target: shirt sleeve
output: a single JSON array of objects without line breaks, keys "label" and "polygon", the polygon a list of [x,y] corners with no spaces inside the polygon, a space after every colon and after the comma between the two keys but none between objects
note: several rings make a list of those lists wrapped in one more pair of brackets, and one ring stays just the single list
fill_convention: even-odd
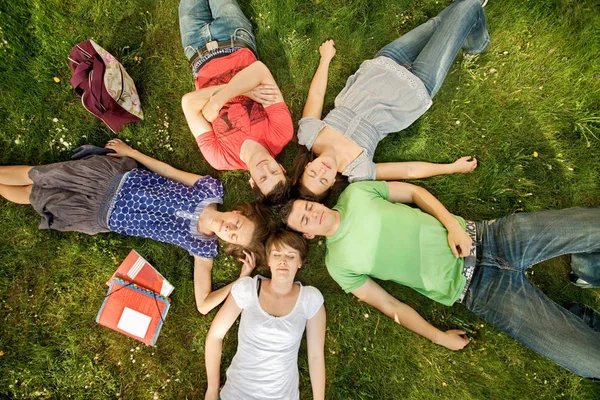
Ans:
[{"label": "shirt sleeve", "polygon": [[361,181],[374,181],[376,178],[376,167],[375,163],[371,160],[366,159],[366,156],[361,162],[357,163],[355,167],[350,171],[348,171],[348,181],[351,183]]},{"label": "shirt sleeve", "polygon": [[299,120],[298,143],[307,147],[308,150],[311,150],[313,144],[318,134],[325,126],[324,121],[318,119],[313,117],[305,117]]},{"label": "shirt sleeve", "polygon": [[225,152],[221,145],[217,139],[214,131],[210,131],[200,135],[196,138],[196,142],[205,160],[214,168],[218,170],[226,170],[233,169],[225,162],[226,156]]},{"label": "shirt sleeve", "polygon": [[252,290],[255,290],[255,280],[250,277],[243,277],[235,282],[231,289],[231,294],[239,308],[244,309],[248,307],[252,299]]},{"label": "shirt sleeve", "polygon": [[359,274],[343,268],[333,268],[328,265],[327,267],[328,271],[331,276],[346,293],[348,293],[360,287],[367,281],[368,275],[364,274]]},{"label": "shirt sleeve", "polygon": [[321,293],[317,288],[310,286],[306,286],[304,289],[306,293],[304,306],[305,315],[306,319],[310,319],[314,317],[320,309],[324,302],[323,297]]},{"label": "shirt sleeve", "polygon": [[218,239],[210,239],[208,240],[204,239],[192,238],[188,239],[186,245],[181,246],[187,249],[190,255],[208,259],[212,260],[217,256],[218,252]]},{"label": "shirt sleeve", "polygon": [[280,102],[264,108],[269,121],[269,129],[267,133],[266,140],[275,154],[278,154],[283,148],[293,137],[294,129],[290,111],[284,102]]},{"label": "shirt sleeve", "polygon": [[209,175],[203,176],[194,183],[194,189],[204,194],[203,198],[217,198],[222,199],[224,195],[224,191],[223,186],[221,182],[215,178]]}]

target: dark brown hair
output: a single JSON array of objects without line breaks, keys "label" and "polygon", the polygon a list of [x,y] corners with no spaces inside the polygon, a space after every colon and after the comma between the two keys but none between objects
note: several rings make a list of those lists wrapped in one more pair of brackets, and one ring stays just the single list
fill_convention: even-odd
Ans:
[{"label": "dark brown hair", "polygon": [[288,201],[279,209],[279,214],[280,218],[285,225],[292,229],[288,224],[289,217],[291,213],[293,206],[294,202],[299,199],[292,199]]},{"label": "dark brown hair", "polygon": [[244,203],[236,208],[240,213],[254,223],[254,230],[250,244],[246,246],[236,244],[228,243],[224,246],[224,251],[236,259],[245,258],[244,251],[250,252],[254,254],[256,258],[256,265],[265,265],[265,259],[264,244],[267,239],[275,230],[276,226],[274,216],[269,208],[259,203],[252,204],[248,203]]},{"label": "dark brown hair", "polygon": [[274,246],[276,250],[280,250],[283,245],[286,245],[298,251],[301,264],[305,264],[304,263],[308,254],[308,242],[299,234],[285,229],[281,229],[270,235],[266,242],[265,251],[267,257]]},{"label": "dark brown hair", "polygon": [[281,181],[274,186],[269,193],[265,194],[260,189],[256,184],[252,187],[252,191],[254,195],[256,200],[265,204],[265,205],[276,206],[283,203],[290,198],[290,194],[292,186],[292,181],[284,172],[283,176],[285,181]]},{"label": "dark brown hair", "polygon": [[333,189],[345,184],[346,182],[346,178],[338,172],[335,178],[335,183],[320,194],[316,194],[307,188],[301,181],[306,167],[309,162],[313,161],[315,157],[313,153],[309,151],[304,147],[302,147],[299,153],[294,160],[291,175],[292,184],[295,186],[297,192],[297,196],[301,199],[322,203],[326,200],[331,193]]}]

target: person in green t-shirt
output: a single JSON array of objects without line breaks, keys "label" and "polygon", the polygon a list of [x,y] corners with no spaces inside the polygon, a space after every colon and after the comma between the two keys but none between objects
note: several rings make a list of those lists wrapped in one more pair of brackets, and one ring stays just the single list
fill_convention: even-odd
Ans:
[{"label": "person in green t-shirt", "polygon": [[[412,308],[394,298],[376,283],[373,278],[401,283],[434,300],[446,305],[461,303],[481,317],[537,352],[576,374],[591,378],[600,379],[600,313],[586,306],[575,305],[568,310],[557,305],[534,286],[525,275],[526,270],[535,264],[556,256],[570,254],[576,284],[585,287],[600,287],[600,208],[581,208],[514,214],[493,221],[472,222],[451,214],[436,198],[423,188],[403,182],[365,181],[348,185],[332,210],[319,203],[302,200],[289,201],[281,210],[281,217],[290,228],[303,233],[309,239],[319,235],[326,236],[327,249],[325,262],[329,273],[343,289],[382,311],[401,325],[449,349],[460,350],[470,342],[465,331],[453,329],[444,332],[431,325]],[[417,209],[401,203],[414,203]]]}]

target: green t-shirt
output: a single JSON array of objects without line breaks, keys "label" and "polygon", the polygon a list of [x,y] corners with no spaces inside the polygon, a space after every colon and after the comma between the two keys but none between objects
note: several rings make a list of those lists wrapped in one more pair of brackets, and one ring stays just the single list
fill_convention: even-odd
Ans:
[{"label": "green t-shirt", "polygon": [[[446,305],[452,305],[461,294],[466,281],[462,273],[464,260],[453,255],[447,240],[447,230],[436,218],[418,209],[403,204],[388,202],[389,191],[387,182],[375,181],[364,181],[349,185],[342,194],[334,208],[341,216],[340,226],[333,236],[327,238],[326,267],[333,278],[347,293],[364,285],[369,276],[377,279],[393,281],[412,288],[418,292],[436,301]],[[461,217],[455,216],[461,225],[465,228],[465,221]]]}]

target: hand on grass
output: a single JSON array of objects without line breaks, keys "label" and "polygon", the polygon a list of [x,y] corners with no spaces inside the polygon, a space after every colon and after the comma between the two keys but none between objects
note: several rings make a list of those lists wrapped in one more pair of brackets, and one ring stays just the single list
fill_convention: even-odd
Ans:
[{"label": "hand on grass", "polygon": [[277,102],[280,95],[280,92],[277,86],[272,84],[263,84],[257,86],[250,91],[243,94],[248,97],[254,101],[263,105],[263,107],[267,107]]},{"label": "hand on grass", "polygon": [[474,170],[477,166],[477,158],[469,156],[464,156],[455,161],[452,165],[454,173],[468,173]]},{"label": "hand on grass", "polygon": [[245,276],[249,276],[256,266],[256,258],[253,252],[243,251],[244,255],[245,253],[245,257],[243,260],[242,258],[238,259],[242,264],[242,266],[240,274],[240,278]]},{"label": "hand on grass", "polygon": [[333,40],[326,40],[328,41],[323,42],[319,48],[319,52],[321,56],[321,59],[328,61],[329,61],[335,56],[336,52],[334,45],[335,44]]},{"label": "hand on grass", "polygon": [[115,150],[115,153],[109,153],[108,156],[126,157],[130,156],[134,150],[127,144],[121,140],[116,138],[108,141],[104,148]]},{"label": "hand on grass", "polygon": [[438,344],[455,351],[463,349],[468,343],[469,345],[470,340],[467,336],[465,331],[461,330],[447,330],[439,339]]},{"label": "hand on grass", "polygon": [[455,257],[465,257],[469,255],[472,243],[472,240],[465,230],[464,230],[458,225],[457,227],[449,230],[448,233],[448,243],[450,246],[451,250]]}]

